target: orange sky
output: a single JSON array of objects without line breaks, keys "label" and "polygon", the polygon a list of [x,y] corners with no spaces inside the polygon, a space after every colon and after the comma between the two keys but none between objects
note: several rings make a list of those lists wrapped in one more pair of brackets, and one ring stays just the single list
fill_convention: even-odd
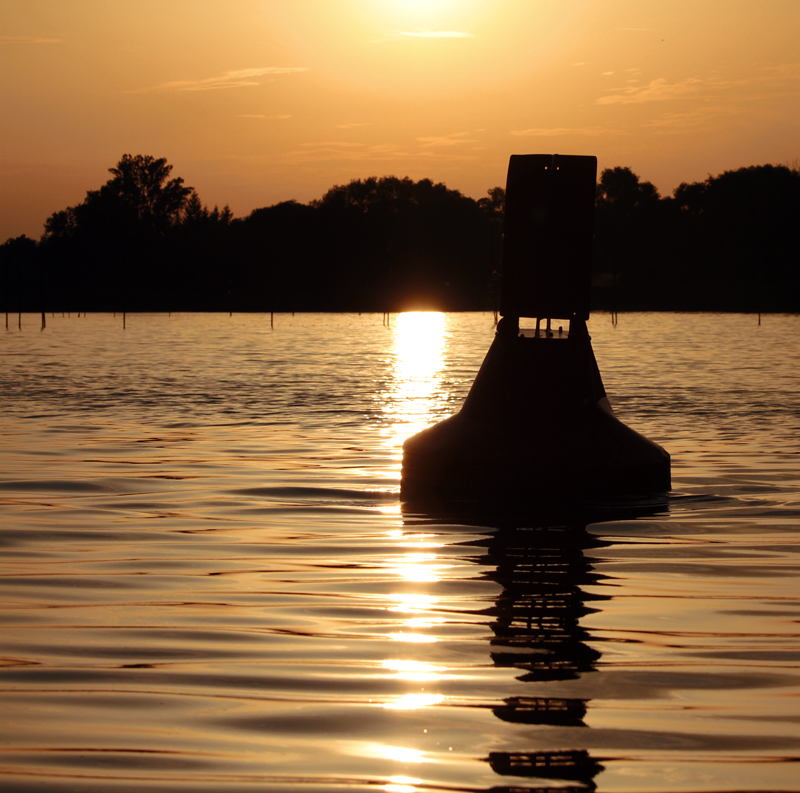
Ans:
[{"label": "orange sky", "polygon": [[75,203],[109,179],[107,171],[125,153],[165,156],[208,205],[229,203],[235,215],[291,198],[307,202],[337,183],[371,175],[428,177],[477,198],[494,185],[503,184],[510,153],[597,154],[600,169],[625,164],[669,195],[677,184],[747,165],[768,163],[797,164],[800,157],[800,1],[792,0],[418,0],[6,0],[0,9],[0,241],[23,233],[38,238],[48,214]]}]

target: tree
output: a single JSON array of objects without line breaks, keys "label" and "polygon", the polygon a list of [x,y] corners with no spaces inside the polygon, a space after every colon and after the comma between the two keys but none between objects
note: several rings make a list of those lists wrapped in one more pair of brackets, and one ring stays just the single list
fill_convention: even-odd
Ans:
[{"label": "tree", "polygon": [[629,167],[616,167],[603,170],[597,189],[597,204],[609,204],[625,211],[651,206],[657,203],[659,199],[659,192],[651,182],[640,182],[638,177]]},{"label": "tree", "polygon": [[41,297],[41,286],[37,264],[37,243],[25,235],[10,238],[0,246],[0,308],[5,311],[38,308],[31,301]]},{"label": "tree", "polygon": [[108,170],[114,176],[98,190],[90,190],[81,204],[54,213],[45,223],[44,240],[65,239],[98,234],[105,235],[108,231],[134,238],[163,234],[177,223],[194,192],[191,187],[185,186],[182,178],[169,179],[172,168],[163,157],[158,159],[151,156],[125,154],[115,167]]},{"label": "tree", "polygon": [[800,215],[800,171],[784,166],[762,165],[743,168],[708,177],[704,182],[680,185],[675,191],[674,201],[681,223],[682,236],[686,241],[685,258],[694,264],[693,272],[685,274],[684,281],[696,283],[695,289],[704,290],[706,307],[748,311],[797,311],[800,292],[800,243],[797,232]]},{"label": "tree", "polygon": [[320,234],[327,242],[325,268],[316,275],[326,286],[322,294],[342,307],[379,307],[394,311],[410,307],[465,308],[484,308],[488,302],[487,290],[493,262],[494,239],[500,233],[476,201],[429,179],[416,182],[407,177],[386,176],[355,180],[332,188],[318,201],[312,203],[318,214]]},{"label": "tree", "polygon": [[125,154],[116,166],[108,170],[114,176],[99,192],[101,198],[114,199],[126,210],[130,212],[138,224],[159,231],[164,231],[176,223],[180,218],[181,213],[193,191],[191,187],[185,186],[182,177],[169,179],[173,166],[167,163],[165,158],[156,159],[148,155],[135,155]]},{"label": "tree", "polygon": [[504,188],[497,186],[487,191],[487,196],[478,200],[478,206],[490,214],[490,216],[498,218],[502,220],[505,208],[506,193]]},{"label": "tree", "polygon": [[655,309],[666,308],[658,302],[664,297],[664,270],[669,267],[663,206],[657,189],[651,182],[642,181],[629,167],[616,167],[602,171],[596,191],[594,259],[595,288],[593,292],[593,304],[603,303],[614,310],[631,308],[635,302],[644,308]]},{"label": "tree", "polygon": [[134,304],[144,307],[157,307],[165,296],[163,271],[170,266],[165,238],[176,228],[194,191],[179,178],[169,178],[173,167],[163,158],[125,154],[109,172],[112,176],[99,190],[90,190],[82,203],[55,213],[46,221],[42,239],[46,282],[50,290],[72,304],[118,306]]}]

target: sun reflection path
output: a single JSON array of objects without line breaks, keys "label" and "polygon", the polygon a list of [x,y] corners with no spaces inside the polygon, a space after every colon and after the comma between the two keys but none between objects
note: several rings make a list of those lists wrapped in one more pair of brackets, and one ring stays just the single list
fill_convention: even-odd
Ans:
[{"label": "sun reflection path", "polygon": [[444,396],[441,392],[442,375],[449,336],[445,314],[440,312],[406,312],[398,315],[393,326],[393,353],[392,380],[382,408],[389,421],[384,434],[386,444],[397,459],[399,465],[402,455],[401,447],[404,440],[443,417],[439,409],[444,403]]},{"label": "sun reflection path", "polygon": [[[450,595],[442,589],[442,583],[463,576],[462,559],[447,552],[448,539],[439,534],[425,531],[405,530],[399,526],[385,532],[386,541],[381,557],[374,562],[382,580],[381,595],[386,613],[381,632],[382,636],[390,640],[391,655],[380,661],[379,677],[397,681],[392,687],[395,692],[370,701],[381,708],[397,729],[393,743],[359,742],[356,750],[361,757],[373,757],[386,762],[383,790],[387,793],[416,793],[423,784],[427,790],[437,775],[436,764],[452,762],[438,741],[434,744],[427,735],[427,726],[437,723],[435,716],[424,711],[453,705],[447,688],[458,685],[471,671],[449,660],[452,656],[440,643],[446,643],[452,635],[453,614],[449,604]],[[433,770],[427,784],[414,776],[407,776],[410,764],[419,764]],[[408,731],[411,724],[416,725],[412,733]]]},{"label": "sun reflection path", "polygon": [[[446,623],[446,619],[434,612],[440,599],[429,592],[430,585],[440,581],[443,574],[449,567],[436,552],[438,544],[432,535],[420,534],[406,535],[400,530],[388,532],[388,536],[399,552],[388,557],[384,564],[386,571],[401,584],[401,590],[390,594],[388,610],[398,614],[397,630],[388,632],[387,638],[404,644],[405,658],[390,658],[383,661],[383,668],[390,671],[393,677],[410,683],[412,690],[383,704],[385,708],[399,710],[427,708],[441,703],[446,699],[443,695],[425,690],[426,685],[438,683],[453,676],[446,667],[413,657],[424,651],[420,645],[432,645],[440,640],[434,631]],[[420,650],[412,649],[415,644]]]}]

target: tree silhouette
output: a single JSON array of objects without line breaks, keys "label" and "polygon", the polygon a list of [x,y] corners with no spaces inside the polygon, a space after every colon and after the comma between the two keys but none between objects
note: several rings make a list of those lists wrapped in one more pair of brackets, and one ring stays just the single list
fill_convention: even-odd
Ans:
[{"label": "tree silhouette", "polygon": [[163,158],[157,159],[148,155],[135,155],[125,154],[114,168],[108,170],[114,176],[100,191],[100,197],[115,201],[131,214],[140,228],[149,228],[159,232],[164,232],[179,220],[181,212],[193,191],[191,187],[185,187],[181,177],[168,179],[173,167]]},{"label": "tree silhouette", "polygon": [[75,305],[90,303],[123,308],[132,303],[157,307],[166,295],[164,279],[164,239],[176,226],[193,190],[184,185],[182,178],[169,178],[173,167],[163,158],[125,154],[115,167],[108,169],[113,177],[98,190],[90,190],[82,203],[55,213],[46,221],[43,242],[45,289],[51,302],[57,295]]},{"label": "tree silhouette", "polygon": [[744,168],[709,177],[702,183],[682,184],[676,189],[674,200],[682,222],[681,237],[686,240],[686,250],[693,265],[691,276],[696,288],[705,291],[709,308],[725,310],[758,311],[797,311],[800,292],[800,241],[797,231],[800,220],[800,171],[785,166],[763,165]]},{"label": "tree silhouette", "polygon": [[669,236],[664,203],[654,185],[640,179],[629,167],[616,167],[602,172],[596,191],[594,263],[595,283],[593,293],[593,305],[601,304],[614,310],[631,308],[638,304],[639,308],[660,309],[669,307],[658,302],[663,296],[662,292],[654,287],[670,264],[665,241]]},{"label": "tree silhouette", "polygon": [[135,236],[163,234],[177,223],[193,192],[191,187],[184,186],[182,178],[169,179],[172,168],[164,158],[157,159],[151,156],[125,154],[115,167],[108,169],[114,177],[98,190],[90,190],[82,203],[55,213],[46,221],[44,239],[73,237],[83,232],[97,233],[97,226],[110,224],[116,232],[126,229]]}]

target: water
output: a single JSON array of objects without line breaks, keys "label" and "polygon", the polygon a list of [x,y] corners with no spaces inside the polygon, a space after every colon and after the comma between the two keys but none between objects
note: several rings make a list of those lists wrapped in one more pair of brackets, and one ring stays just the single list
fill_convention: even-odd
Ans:
[{"label": "water", "polygon": [[5,791],[389,791],[800,791],[800,566],[800,317],[724,315],[623,314],[615,328],[603,314],[589,322],[600,370],[618,417],[672,453],[674,490],[668,497],[582,518],[574,510],[506,519],[499,507],[479,514],[412,514],[399,504],[400,442],[411,433],[457,410],[492,339],[492,316],[477,314],[391,316],[388,328],[375,314],[278,316],[226,315],[127,316],[63,317],[24,315],[0,335],[0,518],[0,786]]}]

